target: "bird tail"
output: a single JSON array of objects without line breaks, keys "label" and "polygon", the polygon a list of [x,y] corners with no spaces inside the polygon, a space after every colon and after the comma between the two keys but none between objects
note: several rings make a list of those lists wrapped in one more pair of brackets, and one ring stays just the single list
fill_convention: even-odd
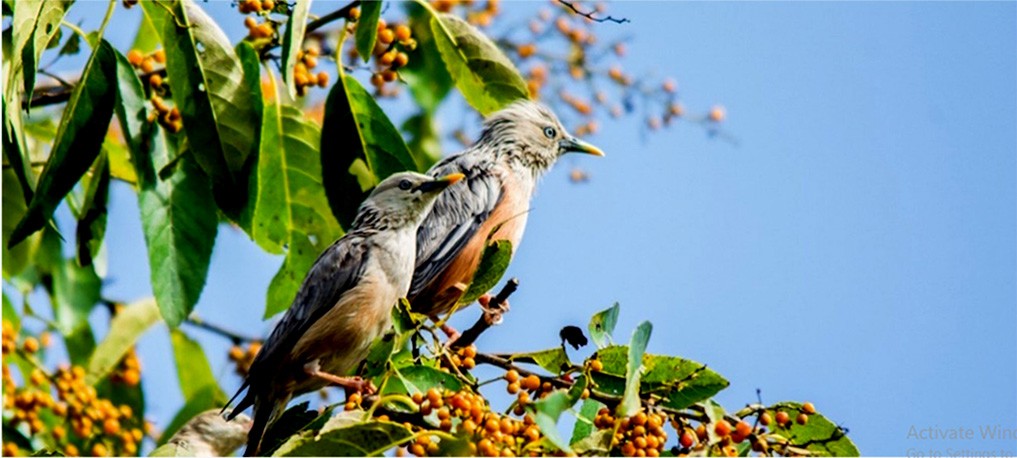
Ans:
[{"label": "bird tail", "polygon": [[[262,442],[265,434],[272,423],[280,417],[289,401],[290,397],[288,395],[281,399],[268,399],[262,398],[253,400],[253,419],[251,427],[248,433],[248,437],[247,446],[243,456],[258,456],[261,451]],[[248,399],[255,397],[249,392],[248,396],[241,401],[240,405],[243,405]]]},{"label": "bird tail", "polygon": [[[248,407],[253,405],[253,395],[249,389],[247,395],[238,404],[226,417],[227,421],[231,420],[237,415]],[[244,390],[250,386],[249,380],[245,380],[243,384],[228,402],[223,407],[220,411],[220,416],[228,410],[230,406]]]}]

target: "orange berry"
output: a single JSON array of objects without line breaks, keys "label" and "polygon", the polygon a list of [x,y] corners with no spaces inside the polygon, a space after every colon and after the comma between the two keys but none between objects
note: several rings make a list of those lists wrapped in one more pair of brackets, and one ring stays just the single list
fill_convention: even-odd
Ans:
[{"label": "orange berry", "polygon": [[788,413],[783,411],[779,411],[776,415],[775,419],[778,425],[783,426],[790,422],[790,418]]},{"label": "orange berry", "polygon": [[67,444],[64,450],[65,455],[73,457],[81,455],[77,447],[73,444]]},{"label": "orange berry", "polygon": [[313,56],[309,55],[304,55],[303,60],[307,68],[310,69],[315,68],[317,65],[317,58]]},{"label": "orange berry", "polygon": [[802,411],[806,413],[806,414],[816,414],[816,410],[814,406],[811,402],[807,402],[802,405]]},{"label": "orange berry", "polygon": [[533,55],[536,51],[536,47],[533,43],[524,44],[519,46],[517,50],[518,54],[523,58],[527,58]]},{"label": "orange berry", "polygon": [[748,436],[752,431],[752,426],[746,421],[742,420],[737,424],[735,428],[736,432],[737,432],[743,436]]},{"label": "orange berry", "polygon": [[263,0],[261,3],[261,7],[263,11],[270,11],[274,9],[275,7],[275,2],[272,0]]},{"label": "orange berry", "polygon": [[247,16],[244,21],[244,24],[246,28],[250,30],[257,26],[257,23],[254,17],[250,16]]},{"label": "orange berry", "polygon": [[104,444],[100,442],[93,445],[91,449],[91,456],[98,457],[107,456],[108,452],[107,448]]},{"label": "orange berry", "polygon": [[[398,68],[402,67],[408,64],[409,57],[406,53],[400,52],[396,56],[393,62],[392,61],[392,66]],[[465,356],[468,358],[473,358],[470,356]]]},{"label": "orange berry", "polygon": [[330,75],[323,71],[317,74],[317,83],[319,87],[324,88],[328,86]]},{"label": "orange berry", "polygon": [[394,32],[390,29],[383,29],[378,32],[377,39],[381,44],[386,45],[392,43],[395,37]]},{"label": "orange berry", "polygon": [[152,74],[149,79],[149,84],[154,88],[160,88],[162,85],[162,79],[161,75],[157,74]]},{"label": "orange berry", "polygon": [[522,380],[521,384],[522,388],[524,388],[530,391],[533,391],[539,388],[541,384],[539,377],[531,374]]},{"label": "orange berry", "polygon": [[694,434],[687,430],[684,430],[679,439],[679,442],[683,448],[691,448],[695,442],[695,438]]},{"label": "orange berry", "polygon": [[796,421],[798,424],[803,425],[807,424],[808,420],[808,414],[804,413],[801,413],[797,416]]},{"label": "orange berry", "polygon": [[34,353],[38,351],[40,346],[38,341],[35,337],[29,336],[24,339],[23,343],[23,347],[24,351],[30,353]]},{"label": "orange berry", "polygon": [[131,49],[127,55],[127,59],[130,64],[135,67],[140,66],[142,61],[144,57],[142,53],[136,49]]},{"label": "orange berry", "polygon": [[759,423],[765,426],[767,426],[772,423],[772,418],[770,414],[767,412],[763,412],[759,417]]},{"label": "orange berry", "polygon": [[270,24],[266,23],[262,23],[257,27],[258,33],[260,37],[267,38],[273,35],[274,31]]},{"label": "orange berry", "polygon": [[110,418],[103,422],[103,430],[106,435],[113,435],[117,434],[120,430],[120,425],[118,420]]},{"label": "orange berry", "polygon": [[154,69],[154,65],[155,63],[153,57],[145,57],[142,62],[140,68],[144,73],[151,73]]},{"label": "orange berry", "polygon": [[510,369],[510,370],[506,372],[504,377],[509,383],[513,383],[519,380],[519,375],[517,371],[513,369]]},{"label": "orange berry", "polygon": [[[137,386],[140,381],[140,373],[135,370],[131,370],[123,373],[123,380],[126,385],[131,386]],[[179,131],[182,125],[176,125],[170,129],[174,132]]]},{"label": "orange berry", "polygon": [[358,8],[351,8],[348,14],[348,18],[351,20],[355,21],[359,19],[360,15],[360,9]]},{"label": "orange berry", "polygon": [[392,82],[396,80],[397,78],[397,73],[391,70],[385,70],[380,73],[382,77],[385,82]]},{"label": "orange berry", "polygon": [[709,112],[708,119],[713,122],[721,122],[726,118],[726,113],[724,107],[718,105],[713,107]]},{"label": "orange berry", "polygon": [[154,52],[152,56],[156,62],[161,63],[165,63],[166,60],[165,51],[164,49],[159,49]]},{"label": "orange berry", "polygon": [[732,427],[727,421],[722,419],[717,422],[714,427],[714,432],[719,436],[723,437],[728,435],[731,431]]},{"label": "orange berry", "polygon": [[400,41],[404,41],[408,40],[411,36],[411,31],[409,27],[402,24],[400,24],[395,27],[395,38]]},{"label": "orange berry", "polygon": [[235,361],[239,361],[243,359],[245,353],[241,347],[235,345],[230,348],[229,353],[229,359]]}]

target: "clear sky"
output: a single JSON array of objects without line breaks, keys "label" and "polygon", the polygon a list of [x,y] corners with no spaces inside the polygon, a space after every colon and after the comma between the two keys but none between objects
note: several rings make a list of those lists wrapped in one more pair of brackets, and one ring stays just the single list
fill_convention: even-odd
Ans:
[{"label": "clear sky", "polygon": [[[708,138],[700,127],[685,124],[643,139],[636,119],[602,122],[600,134],[590,139],[608,153],[607,158],[569,157],[544,180],[533,205],[526,236],[508,273],[523,281],[504,325],[482,336],[480,347],[491,352],[555,347],[558,329],[567,323],[584,326],[591,314],[618,301],[623,308],[616,334],[621,341],[645,318],[656,324],[648,350],[704,361],[732,382],[719,399],[729,409],[754,401],[757,386],[766,402],[805,400],[845,427],[864,454],[897,455],[938,450],[944,455],[982,452],[1017,454],[1015,440],[981,440],[979,427],[1017,428],[1017,179],[1017,26],[1015,2],[822,2],[704,3],[624,2],[612,5],[612,14],[629,17],[631,25],[600,24],[601,37],[632,35],[627,70],[675,76],[686,107],[703,110],[719,101],[729,110],[725,129],[739,139],[738,146]],[[224,226],[220,230],[206,287],[196,311],[207,319],[254,335],[267,335],[272,324],[261,322],[266,287],[282,259],[264,254],[241,233]],[[151,294],[135,195],[126,185],[113,186],[108,236],[110,264],[108,296],[128,300]],[[140,342],[150,417],[163,427],[181,404],[165,330],[156,330]],[[225,341],[197,330],[187,329],[204,344],[227,392],[240,385],[227,364]],[[121,51],[128,48],[140,10],[120,11],[108,36]],[[976,439],[955,441],[908,438],[910,428],[973,428]],[[241,20],[225,1],[206,6],[234,40],[242,36]],[[86,17],[85,29],[97,27],[95,12],[106,3],[76,4],[71,19]],[[545,3],[507,3],[507,15],[528,15]],[[574,164],[589,170],[593,180],[580,186],[567,181]],[[457,323],[473,322],[477,310],[471,308]],[[323,12],[339,4],[320,2],[314,10]]]}]

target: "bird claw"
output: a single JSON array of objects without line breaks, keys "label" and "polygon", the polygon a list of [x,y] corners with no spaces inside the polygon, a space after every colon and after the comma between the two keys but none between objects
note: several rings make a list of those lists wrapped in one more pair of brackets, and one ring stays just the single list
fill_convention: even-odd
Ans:
[{"label": "bird claw", "polygon": [[490,303],[493,298],[493,296],[489,294],[485,294],[478,298],[478,302],[483,311],[483,318],[488,325],[500,325],[503,321],[503,314],[508,312],[510,310],[510,306],[508,300],[503,301],[498,307],[490,307]]},{"label": "bird claw", "polygon": [[370,380],[366,380],[358,376],[339,376],[329,373],[321,371],[319,362],[317,359],[304,365],[304,370],[308,375],[322,379],[344,388],[348,394],[355,392],[367,395],[373,394],[378,391]]},{"label": "bird claw", "polygon": [[443,346],[445,349],[449,349],[461,336],[460,332],[451,326],[446,323],[441,324],[441,330],[449,337]]}]

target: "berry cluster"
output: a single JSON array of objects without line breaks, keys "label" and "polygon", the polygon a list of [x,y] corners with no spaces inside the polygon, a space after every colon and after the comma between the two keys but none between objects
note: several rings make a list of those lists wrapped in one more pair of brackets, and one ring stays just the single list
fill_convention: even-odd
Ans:
[{"label": "berry cluster", "polygon": [[258,341],[253,341],[248,345],[246,349],[241,346],[236,344],[231,347],[228,355],[230,360],[236,364],[235,372],[242,377],[246,377],[254,360],[261,348],[262,344]]},{"label": "berry cluster", "polygon": [[132,48],[127,55],[127,60],[134,68],[140,72],[141,79],[148,85],[150,100],[155,111],[149,115],[149,122],[158,121],[168,132],[177,133],[183,128],[182,116],[178,108],[167,105],[162,96],[168,92],[164,75],[165,71],[164,67],[166,60],[166,55],[163,48],[147,54]]},{"label": "berry cluster", "polygon": [[[62,367],[51,375],[38,365],[27,374],[24,386],[19,386],[13,377],[6,356],[19,349],[25,358],[34,358],[34,354],[51,343],[49,334],[44,332],[38,337],[26,336],[19,347],[13,325],[5,320],[3,324],[3,370],[4,412],[10,411],[10,424],[14,427],[24,424],[30,437],[43,439],[44,443],[51,444],[67,456],[78,456],[84,451],[93,456],[124,455],[136,455],[143,436],[141,419],[135,417],[129,405],[114,405],[112,401],[101,397],[94,386],[85,382],[86,371],[82,366]],[[16,456],[23,453],[15,443],[8,442],[3,445],[3,456]],[[128,355],[124,361],[133,359],[132,370],[137,374],[137,359]]]},{"label": "berry cluster", "polygon": [[617,429],[612,440],[612,451],[628,457],[636,456],[641,457],[659,457],[669,436],[663,427],[667,417],[661,413],[640,411],[633,416],[616,419],[607,408],[602,408],[594,418],[594,427],[603,430],[615,428],[617,421]]},{"label": "berry cluster", "polygon": [[[486,401],[481,395],[465,390],[454,392],[447,391],[443,392],[433,388],[424,393],[415,393],[412,398],[419,408],[423,418],[437,420],[439,430],[469,439],[470,454],[482,456],[519,456],[527,451],[536,451],[534,444],[540,440],[542,436],[532,417],[526,414],[521,420],[491,412]],[[409,452],[417,456],[436,456],[439,452],[439,445],[430,436],[420,435],[409,447]]]},{"label": "berry cluster", "polygon": [[136,348],[132,347],[118,364],[112,373],[110,378],[113,383],[117,383],[132,387],[136,386],[140,383],[141,373],[140,361],[137,356]]},{"label": "berry cluster", "polygon": [[442,365],[446,367],[449,362],[456,367],[468,370],[473,369],[476,365],[475,358],[477,354],[477,349],[475,345],[471,345],[459,348],[449,356],[448,360],[442,360]]},{"label": "berry cluster", "polygon": [[327,87],[329,82],[329,75],[326,71],[321,71],[316,74],[310,71],[318,65],[318,58],[320,51],[317,45],[311,45],[297,54],[298,63],[294,67],[294,74],[293,76],[298,95],[302,96],[306,95],[308,87],[317,86],[323,88]]},{"label": "berry cluster", "polygon": [[[408,64],[409,58],[407,52],[415,49],[417,45],[410,28],[405,24],[396,24],[390,25],[383,19],[379,19],[377,26],[377,36],[372,55],[374,59],[374,67],[370,81],[375,88],[377,96],[394,96],[399,93],[394,89],[387,89],[386,84],[398,80],[398,70]],[[347,54],[351,63],[355,62],[358,56],[357,50],[351,45]],[[359,10],[353,9],[350,16],[352,20],[359,18]],[[352,32],[353,24],[349,24]]]},{"label": "berry cluster", "polygon": [[255,17],[249,16],[245,17],[244,24],[248,31],[248,39],[253,40],[274,38],[277,31],[277,25],[275,22],[268,20],[267,16],[276,9],[277,3],[273,0],[242,0],[237,3],[238,12],[245,15],[252,13],[263,18],[260,23]]},{"label": "berry cluster", "polygon": [[495,17],[500,13],[500,0],[489,0],[483,4],[474,0],[432,0],[430,3],[435,10],[444,13],[448,13],[457,8],[461,8],[468,23],[478,27],[486,27],[490,25]]},{"label": "berry cluster", "polygon": [[549,395],[554,389],[553,385],[548,381],[543,381],[536,375],[532,374],[522,377],[515,369],[510,369],[505,373],[504,378],[507,383],[506,390],[509,394],[517,396],[512,412],[516,415],[523,415],[525,411],[525,407],[535,399],[541,399]]}]

